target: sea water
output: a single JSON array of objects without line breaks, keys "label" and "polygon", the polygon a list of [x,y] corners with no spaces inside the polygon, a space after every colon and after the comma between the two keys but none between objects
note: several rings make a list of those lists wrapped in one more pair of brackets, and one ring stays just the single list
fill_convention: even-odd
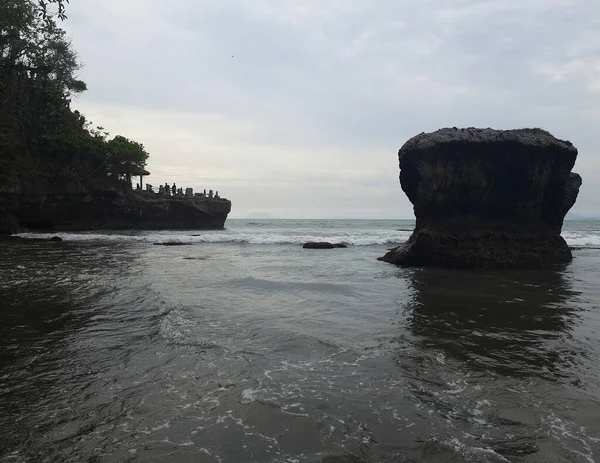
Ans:
[{"label": "sea water", "polygon": [[[507,462],[600,462],[600,222],[566,222],[562,235],[575,249],[573,263],[550,268],[520,271],[403,269],[375,260],[389,248],[406,240],[415,224],[409,221],[291,220],[228,220],[226,231],[195,231],[58,233],[66,241],[0,245],[0,462],[42,461],[305,462]],[[348,243],[348,249],[306,250],[300,244],[316,240]],[[153,245],[173,241],[189,244],[175,247]]]}]

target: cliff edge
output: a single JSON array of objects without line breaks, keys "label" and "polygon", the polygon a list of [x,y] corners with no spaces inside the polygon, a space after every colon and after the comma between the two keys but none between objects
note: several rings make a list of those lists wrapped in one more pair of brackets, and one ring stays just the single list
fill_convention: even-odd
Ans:
[{"label": "cliff edge", "polygon": [[577,157],[577,150],[570,142],[559,140],[541,129],[499,130],[470,128],[466,129],[447,128],[431,133],[423,133],[408,140],[399,151],[400,185],[415,208],[416,226],[412,235],[406,243],[387,253],[380,260],[403,266],[488,267],[530,267],[570,261],[572,257],[570,249],[560,235],[565,215],[575,203],[582,181],[579,175],[571,172]]}]

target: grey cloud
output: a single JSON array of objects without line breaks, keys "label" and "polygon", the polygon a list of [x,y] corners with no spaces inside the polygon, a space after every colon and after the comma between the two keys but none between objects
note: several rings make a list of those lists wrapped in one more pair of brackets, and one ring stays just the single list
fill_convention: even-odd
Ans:
[{"label": "grey cloud", "polygon": [[[81,75],[91,89],[77,102],[89,117],[113,131],[138,138],[150,148],[153,175],[192,183],[217,182],[222,193],[234,199],[234,214],[243,215],[250,210],[281,210],[283,201],[290,210],[323,212],[315,198],[330,196],[330,212],[355,210],[354,216],[411,216],[411,209],[398,185],[396,151],[409,136],[444,126],[489,126],[503,128],[540,125],[578,145],[585,183],[577,207],[582,214],[600,214],[597,183],[600,178],[595,132],[600,120],[600,25],[595,5],[587,0],[531,0],[524,2],[497,0],[349,0],[345,1],[239,0],[179,0],[168,3],[156,0],[116,1],[77,0],[70,5],[68,27],[85,67]],[[298,196],[297,191],[310,191],[310,196]],[[263,193],[270,184],[274,194]],[[261,185],[260,193],[251,185]]]}]

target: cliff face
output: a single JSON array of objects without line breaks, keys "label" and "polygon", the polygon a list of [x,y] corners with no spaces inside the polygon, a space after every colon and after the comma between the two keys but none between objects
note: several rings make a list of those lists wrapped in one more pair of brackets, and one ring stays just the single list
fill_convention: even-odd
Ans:
[{"label": "cliff face", "polygon": [[402,188],[414,206],[416,221],[415,231],[408,242],[387,254],[381,259],[399,265],[431,265],[455,267],[509,267],[530,266],[569,261],[573,256],[560,234],[565,215],[575,202],[582,181],[580,176],[571,172],[577,158],[577,149],[569,142],[561,141],[542,131],[529,129],[504,131],[471,128],[467,129],[442,129],[433,133],[417,135],[405,143],[399,152],[400,180]]},{"label": "cliff face", "polygon": [[137,196],[130,188],[115,187],[87,191],[67,192],[55,192],[45,195],[42,202],[38,195],[29,195],[21,193],[0,192],[0,233],[14,233],[20,229],[51,231],[63,231],[107,229],[222,229],[231,208],[231,202],[223,199],[208,199],[198,201],[162,198],[150,199]]}]

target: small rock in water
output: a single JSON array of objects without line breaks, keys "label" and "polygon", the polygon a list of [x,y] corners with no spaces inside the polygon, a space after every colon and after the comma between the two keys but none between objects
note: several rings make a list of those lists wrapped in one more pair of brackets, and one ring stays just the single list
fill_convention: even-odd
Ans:
[{"label": "small rock in water", "polygon": [[317,242],[308,242],[303,245],[303,248],[308,249],[324,249],[343,248],[347,248],[347,245],[342,243]]},{"label": "small rock in water", "polygon": [[50,238],[49,241],[56,242],[62,242],[63,240],[63,239],[57,236],[54,236]]},{"label": "small rock in water", "polygon": [[191,245],[191,243],[180,242],[176,241],[171,241],[167,242],[162,242],[154,243],[154,245],[169,246],[180,246]]}]

